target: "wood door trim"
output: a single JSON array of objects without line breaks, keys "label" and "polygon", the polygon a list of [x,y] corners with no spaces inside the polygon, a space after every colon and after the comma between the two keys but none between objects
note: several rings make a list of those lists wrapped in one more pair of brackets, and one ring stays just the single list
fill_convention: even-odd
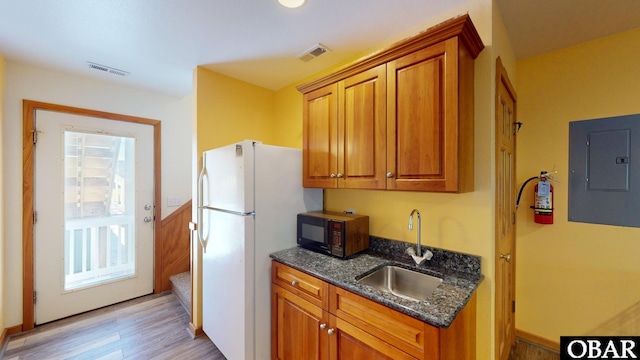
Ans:
[{"label": "wood door trim", "polygon": [[44,110],[74,114],[112,120],[130,122],[149,125],[154,127],[154,183],[155,195],[154,200],[156,207],[154,214],[156,220],[154,224],[154,291],[156,292],[160,289],[161,273],[161,267],[157,265],[162,263],[162,243],[160,206],[161,202],[161,122],[157,120],[87,109],[28,100],[23,100],[23,218],[22,222],[23,276],[23,312],[22,331],[32,330],[35,324],[34,313],[34,246],[33,240],[34,182],[34,175],[35,165],[34,156],[35,110]]}]

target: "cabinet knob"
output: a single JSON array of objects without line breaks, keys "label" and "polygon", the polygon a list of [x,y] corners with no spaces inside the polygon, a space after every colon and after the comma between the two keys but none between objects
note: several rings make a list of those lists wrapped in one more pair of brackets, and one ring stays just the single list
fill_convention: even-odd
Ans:
[{"label": "cabinet knob", "polygon": [[333,335],[335,331],[333,328],[329,328],[331,329],[328,329],[328,335]]},{"label": "cabinet knob", "polygon": [[330,178],[335,178],[336,176],[336,175],[332,173],[331,175],[330,173]]},{"label": "cabinet knob", "polygon": [[326,325],[325,323],[321,323],[323,324],[319,324],[321,325],[319,326],[321,330],[325,330],[326,326]]},{"label": "cabinet knob", "polygon": [[337,176],[338,178],[342,178],[343,176],[343,174],[342,173],[338,173]]},{"label": "cabinet knob", "polygon": [[298,285],[298,281],[297,280],[293,280],[291,283],[291,285],[295,287],[296,286]]},{"label": "cabinet knob", "polygon": [[386,175],[387,178],[392,178],[393,176],[392,172],[388,172]]},{"label": "cabinet knob", "polygon": [[500,254],[500,259],[502,259],[506,261],[506,262],[510,262],[511,260],[511,254],[503,255],[505,254]]}]

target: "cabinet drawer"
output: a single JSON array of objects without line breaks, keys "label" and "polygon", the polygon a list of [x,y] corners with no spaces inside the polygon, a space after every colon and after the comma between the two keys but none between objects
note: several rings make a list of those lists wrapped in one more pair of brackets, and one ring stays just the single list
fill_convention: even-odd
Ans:
[{"label": "cabinet drawer", "polygon": [[272,282],[290,291],[315,305],[327,310],[329,297],[328,284],[317,278],[297,270],[278,262],[272,261]]},{"label": "cabinet drawer", "polygon": [[423,359],[437,359],[439,351],[439,330],[423,322],[343,289],[330,285],[330,312],[340,318],[362,329],[405,352],[417,358]]},{"label": "cabinet drawer", "polygon": [[331,346],[330,345],[331,359],[382,359],[405,360],[418,360],[423,358],[412,356],[406,353],[361,329],[335,316],[331,316],[330,326],[335,332],[329,337]]}]

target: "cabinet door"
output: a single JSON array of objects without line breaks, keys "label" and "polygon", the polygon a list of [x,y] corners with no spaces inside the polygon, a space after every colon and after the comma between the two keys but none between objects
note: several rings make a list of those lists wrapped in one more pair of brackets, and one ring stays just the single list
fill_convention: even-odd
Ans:
[{"label": "cabinet door", "polygon": [[388,100],[387,111],[388,136],[387,141],[387,169],[392,173],[392,177],[387,179],[387,189],[429,191],[457,191],[458,133],[458,75],[457,68],[458,54],[457,37],[442,42],[387,63]]},{"label": "cabinet door", "polygon": [[339,108],[338,121],[338,188],[379,189],[384,189],[386,185],[386,68],[384,64],[348,78],[338,83],[338,104]]},{"label": "cabinet door", "polygon": [[327,331],[329,316],[327,312],[284,289],[272,283],[272,302],[271,349],[272,359],[285,360],[297,360],[301,359],[316,360],[328,360],[329,350]]},{"label": "cabinet door", "polygon": [[415,360],[418,359],[371,335],[366,332],[335,316],[331,316],[330,322],[329,335],[331,358],[333,360],[361,359],[400,360]]},{"label": "cabinet door", "polygon": [[337,84],[332,84],[304,95],[303,108],[303,187],[332,188],[337,187],[338,122],[338,101]]}]

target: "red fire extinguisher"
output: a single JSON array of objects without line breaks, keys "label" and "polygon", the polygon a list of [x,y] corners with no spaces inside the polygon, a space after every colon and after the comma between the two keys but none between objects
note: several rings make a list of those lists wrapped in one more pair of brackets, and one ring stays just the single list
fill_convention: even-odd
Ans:
[{"label": "red fire extinguisher", "polygon": [[541,224],[553,224],[553,187],[545,175],[547,173],[542,173],[539,180],[534,189],[534,206],[531,207],[534,209],[534,222]]},{"label": "red fire extinguisher", "polygon": [[547,172],[543,170],[538,176],[534,176],[526,180],[520,188],[516,202],[516,210],[518,209],[522,193],[526,185],[533,180],[540,179],[534,189],[534,205],[530,206],[534,211],[534,222],[542,224],[553,224],[553,201],[554,203],[553,187],[548,180],[552,180],[557,181],[551,176],[558,171]]}]

